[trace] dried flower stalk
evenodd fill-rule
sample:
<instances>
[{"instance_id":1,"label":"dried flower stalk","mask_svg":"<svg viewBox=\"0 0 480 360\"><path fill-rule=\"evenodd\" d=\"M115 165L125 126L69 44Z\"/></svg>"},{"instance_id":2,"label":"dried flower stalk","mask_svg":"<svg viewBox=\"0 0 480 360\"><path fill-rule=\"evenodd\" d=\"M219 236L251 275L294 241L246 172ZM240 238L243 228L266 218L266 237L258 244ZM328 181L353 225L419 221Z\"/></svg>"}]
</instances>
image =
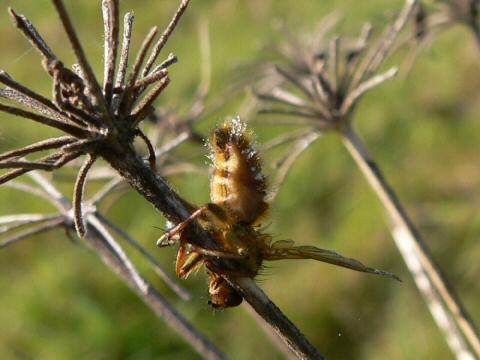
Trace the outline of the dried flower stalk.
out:
<instances>
[{"instance_id":1,"label":"dried flower stalk","mask_svg":"<svg viewBox=\"0 0 480 360\"><path fill-rule=\"evenodd\" d=\"M112 271L118 274L123 281L144 300L144 301L155 313L161 317L200 354L207 359L225 359L224 355L174 308L159 292L153 285L144 280L121 246L106 228L113 226L115 231L121 233L123 237L128 239L129 244L131 245L149 260L157 274L162 277L175 292L184 298L190 296L187 292L166 274L155 259L138 243L119 227L114 225L104 216L90 205L92 201L86 201L89 214L82 216L85 222L84 227L89 230L84 237L86 245L93 250ZM46 199L59 210L58 214L23 214L0 217L0 224L8 224L0 228L0 235L8 235L5 239L0 242L0 248L4 248L29 237L58 228L65 228L72 231L78 225L74 225L75 217L71 211L72 205L52 183L36 172L31 172L30 175L35 182L34 186L18 183L14 185L15 188ZM28 229L10 234L21 227L28 227Z\"/></svg>"},{"instance_id":2,"label":"dried flower stalk","mask_svg":"<svg viewBox=\"0 0 480 360\"><path fill-rule=\"evenodd\" d=\"M261 102L272 106L264 106L258 111L262 114L275 114L284 124L299 125L308 125L310 129L276 139L270 145L275 146L291 141L294 145L279 163L276 182L278 188L289 169L301 152L305 149L323 133L331 131L340 135L346 147L367 179L382 203L391 221L391 229L392 235L407 265L437 324L444 334L450 348L458 359L472 359L480 356L479 336L476 327L453 290L448 284L440 269L433 259L421 236L404 209L397 196L370 155L351 125L355 108L364 94L368 91L394 76L397 72L396 67L378 74L378 69L388 57L392 51L394 43L416 4L416 0L408 0L396 20L385 31L379 42L375 45L369 46L370 26L366 26L357 40L342 48L344 38L334 37L326 47L318 36L309 37L304 43L298 40L294 40L278 50L284 60L284 66L276 66L274 75L270 72L266 84L274 84L270 90L258 91L257 95ZM272 121L272 117L263 117L257 122ZM322 30L330 28L330 22L325 22ZM327 31L320 31L322 37Z\"/></svg>"}]
</instances>

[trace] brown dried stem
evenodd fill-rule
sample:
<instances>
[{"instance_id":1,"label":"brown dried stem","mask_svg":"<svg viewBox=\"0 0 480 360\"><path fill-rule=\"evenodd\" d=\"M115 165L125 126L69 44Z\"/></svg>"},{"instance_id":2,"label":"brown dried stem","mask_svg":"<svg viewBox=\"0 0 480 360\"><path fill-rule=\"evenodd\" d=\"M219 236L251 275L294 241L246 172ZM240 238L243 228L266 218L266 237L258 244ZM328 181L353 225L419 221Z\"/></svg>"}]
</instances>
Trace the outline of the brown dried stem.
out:
<instances>
[{"instance_id":1,"label":"brown dried stem","mask_svg":"<svg viewBox=\"0 0 480 360\"><path fill-rule=\"evenodd\" d=\"M141 74L143 78L148 74L159 55L179 21L189 4L190 0L182 0L179 7L161 36L158 41L155 45L151 54Z\"/></svg>"},{"instance_id":2,"label":"brown dried stem","mask_svg":"<svg viewBox=\"0 0 480 360\"><path fill-rule=\"evenodd\" d=\"M74 187L73 205L74 213L74 221L76 230L79 237L83 238L85 236L86 228L85 230L84 215L82 210L83 196L84 190L87 177L89 171L95 162L96 159L95 156L88 154L86 159L79 171L77 177Z\"/></svg>"},{"instance_id":3,"label":"brown dried stem","mask_svg":"<svg viewBox=\"0 0 480 360\"><path fill-rule=\"evenodd\" d=\"M116 65L118 49L119 23L119 0L102 0L102 9L104 24L104 42L105 40L104 48L105 52L104 57L104 83L103 90L107 103L111 101L115 76L114 74Z\"/></svg>"},{"instance_id":4,"label":"brown dried stem","mask_svg":"<svg viewBox=\"0 0 480 360\"><path fill-rule=\"evenodd\" d=\"M110 115L107 106L106 101L99 84L91 67L87 59L67 11L66 10L62 0L52 0L59 16L74 52L76 56L86 84L90 90L92 95L95 99L100 108L103 115L103 119L107 124L111 122Z\"/></svg>"},{"instance_id":5,"label":"brown dried stem","mask_svg":"<svg viewBox=\"0 0 480 360\"><path fill-rule=\"evenodd\" d=\"M35 152L49 150L59 148L65 145L70 144L76 141L76 138L68 136L59 137L45 140L43 140L38 142L24 147L19 149L14 150L5 152L0 155L0 161L2 161L27 155Z\"/></svg>"},{"instance_id":6,"label":"brown dried stem","mask_svg":"<svg viewBox=\"0 0 480 360\"><path fill-rule=\"evenodd\" d=\"M77 126L72 124L68 124L52 118L37 114L18 108L2 104L0 104L0 111L6 112L19 117L29 119L42 124L52 127L56 128L74 136L82 138L87 136L88 132Z\"/></svg>"}]
</instances>

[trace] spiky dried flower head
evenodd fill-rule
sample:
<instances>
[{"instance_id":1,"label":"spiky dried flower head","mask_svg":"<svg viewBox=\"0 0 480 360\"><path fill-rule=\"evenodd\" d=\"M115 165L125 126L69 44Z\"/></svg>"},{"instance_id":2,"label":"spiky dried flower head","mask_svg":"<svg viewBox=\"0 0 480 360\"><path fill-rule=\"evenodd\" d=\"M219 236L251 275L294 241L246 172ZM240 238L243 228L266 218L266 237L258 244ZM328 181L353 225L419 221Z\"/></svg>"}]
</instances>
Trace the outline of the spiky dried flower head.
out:
<instances>
[{"instance_id":1,"label":"spiky dried flower head","mask_svg":"<svg viewBox=\"0 0 480 360\"><path fill-rule=\"evenodd\" d=\"M357 38L353 40L334 35L330 40L326 40L326 35L333 26L332 20L324 21L316 31L308 36L304 35L297 38L289 36L289 41L279 49L280 59L279 64L274 65L276 81L271 82L274 86L268 91L261 91L256 96L274 106L260 108L260 113L282 115L290 118L292 124L306 124L314 126L319 131L340 130L349 124L354 110L360 99L366 92L394 76L397 72L396 67L383 72L378 72L379 68L389 56L398 35L404 26L416 2L415 0L407 0L406 4L394 22L387 27L378 41L370 41L371 25L365 25Z\"/></svg>"},{"instance_id":2,"label":"spiky dried flower head","mask_svg":"<svg viewBox=\"0 0 480 360\"><path fill-rule=\"evenodd\" d=\"M418 3L415 12L416 15L414 20L415 38L427 43L436 35L440 32L459 24L466 26L474 35L478 45L480 45L480 0L423 0Z\"/></svg>"},{"instance_id":3,"label":"spiky dried flower head","mask_svg":"<svg viewBox=\"0 0 480 360\"><path fill-rule=\"evenodd\" d=\"M165 61L155 64L159 55L188 5L189 0L182 0L171 21L155 42L159 30L154 26L147 35L129 71L129 59L133 21L133 12L125 14L121 48L119 57L120 39L119 0L102 0L102 9L104 24L104 79L101 87L88 61L62 0L52 0L77 59L78 63L69 69L59 59L27 18L11 9L9 11L15 25L41 55L43 68L52 78L52 100L46 98L12 79L5 71L0 71L0 81L7 87L0 90L0 97L18 103L29 110L0 103L0 111L29 119L60 130L68 135L38 142L0 155L0 169L14 169L0 176L0 185L32 170L40 169L50 171L57 169L82 155L88 155L79 173L75 187L74 204L76 229L81 237L85 232L82 211L82 201L84 185L89 171L97 158L102 157L108 161L108 153L121 153L123 149L131 147L135 138L139 137L146 142L150 153L150 165L155 169L155 156L153 147L138 126L153 110L153 103L169 84L168 67L176 62L176 55L170 54ZM45 150L54 150L54 152L37 160L27 160L23 157Z\"/></svg>"}]
</instances>

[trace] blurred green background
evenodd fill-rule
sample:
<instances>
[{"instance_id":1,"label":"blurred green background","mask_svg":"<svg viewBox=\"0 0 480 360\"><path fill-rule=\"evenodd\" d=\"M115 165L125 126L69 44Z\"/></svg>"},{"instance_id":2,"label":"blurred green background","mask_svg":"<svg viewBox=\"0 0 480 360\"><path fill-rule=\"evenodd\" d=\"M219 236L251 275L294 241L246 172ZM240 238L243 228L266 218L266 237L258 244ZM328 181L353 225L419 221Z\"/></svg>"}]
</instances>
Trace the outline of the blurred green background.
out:
<instances>
[{"instance_id":1,"label":"blurred green background","mask_svg":"<svg viewBox=\"0 0 480 360\"><path fill-rule=\"evenodd\" d=\"M403 284L310 261L288 261L272 263L258 281L268 294L328 359L451 359L450 352L418 293L390 237L380 205L336 136L325 136L304 153L290 173L272 209L269 230L277 238L291 238L302 244L313 244L353 256L374 267L393 271L403 279ZM459 27L441 34L430 49L422 53L408 77L395 79L369 93L357 111L356 125L425 237L433 253L475 319L480 322L480 261L480 214L480 168L478 160L480 145L480 53L468 31ZM0 359L193 359L199 356L161 320L157 317L86 249L71 243L61 230L21 242L0 252ZM181 61L171 69L172 84L158 102L162 105L187 108L200 77L198 22L207 18L211 35L213 78L209 99L213 101L231 81L234 65L261 57L261 45L279 37L272 28L273 20L284 19L295 29L310 29L325 15L335 10L343 16L339 29L356 35L363 22L371 21L379 30L402 2L387 0L344 1L276 0L194 0L163 54L174 51ZM282 357L243 307L215 312L207 304L206 282L203 270L182 283L194 293L192 302L178 301L136 254L131 255L144 273L200 329L232 359L273 359ZM50 81L41 68L38 55L13 27L6 11L9 5L28 16L68 66L74 60L50 1L0 0L0 66L20 81L45 94L50 94ZM156 249L155 244L165 220L145 201L131 190L107 214L137 238L173 273L175 249ZM100 1L67 1L84 45L99 74L102 67L102 35ZM179 1L122 0L122 12L135 9L134 50L152 24L163 28ZM56 133L24 120L3 115L0 125L0 151L10 149ZM27 212L54 211L43 202L4 187L0 189L0 215ZM195 175L170 178L170 182L186 199L198 204L208 201L208 178ZM204 135L223 117L237 112L241 94L229 105L203 121L198 128ZM272 136L270 128L257 128L260 143ZM72 182L62 181L60 186L70 197ZM405 59L405 51L389 61L401 65ZM195 160L204 165L205 160L199 157ZM87 190L98 188L94 183Z\"/></svg>"}]
</instances>

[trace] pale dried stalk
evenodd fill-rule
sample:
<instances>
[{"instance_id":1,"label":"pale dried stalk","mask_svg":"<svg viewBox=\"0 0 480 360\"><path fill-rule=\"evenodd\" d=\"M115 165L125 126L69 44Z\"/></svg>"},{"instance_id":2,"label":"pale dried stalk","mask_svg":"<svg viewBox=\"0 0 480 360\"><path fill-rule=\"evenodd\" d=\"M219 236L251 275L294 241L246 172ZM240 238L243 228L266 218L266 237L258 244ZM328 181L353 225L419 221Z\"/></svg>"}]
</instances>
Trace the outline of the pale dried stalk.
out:
<instances>
[{"instance_id":1,"label":"pale dried stalk","mask_svg":"<svg viewBox=\"0 0 480 360\"><path fill-rule=\"evenodd\" d=\"M95 227L89 225L89 230L86 237L87 243L109 268L113 271L134 291L155 314L162 318L201 355L204 359L215 360L220 360L227 359L221 352L202 335L179 313L166 300L153 286L143 279L143 285L140 289L133 280L128 270L123 262L116 256L103 238L103 234Z\"/></svg>"},{"instance_id":2,"label":"pale dried stalk","mask_svg":"<svg viewBox=\"0 0 480 360\"><path fill-rule=\"evenodd\" d=\"M204 358L214 360L226 359L226 357L181 315L156 289L141 276L121 247L103 226L100 219L94 214L89 214L85 219L87 231L84 238L87 245L99 256L109 269L116 273L158 316L162 318ZM39 230L46 231L61 224L70 228L74 228L70 209L72 205L54 186L38 173L31 173L32 178L49 196L52 203L60 206L64 217L52 225L46 224ZM32 230L28 236L36 233Z\"/></svg>"},{"instance_id":3,"label":"pale dried stalk","mask_svg":"<svg viewBox=\"0 0 480 360\"><path fill-rule=\"evenodd\" d=\"M191 295L185 288L181 286L166 273L156 259L142 246L136 240L120 227L111 221L101 214L97 212L96 216L100 221L122 237L149 262L154 270L170 288L174 290L182 299L186 301L191 300Z\"/></svg>"},{"instance_id":4,"label":"pale dried stalk","mask_svg":"<svg viewBox=\"0 0 480 360\"><path fill-rule=\"evenodd\" d=\"M474 359L480 357L478 331L456 295L449 286L440 269L433 259L419 233L401 204L397 196L383 175L361 140L352 128L348 127L342 133L343 142L381 202L391 221L391 230L393 238L404 260L427 304L434 319L439 327L444 333L448 344L458 360ZM476 356L472 354L461 333L459 327L464 334Z\"/></svg>"},{"instance_id":5,"label":"pale dried stalk","mask_svg":"<svg viewBox=\"0 0 480 360\"><path fill-rule=\"evenodd\" d=\"M412 224L394 193L387 184L378 168L367 161L371 159L362 144L350 128L355 109L365 93L395 75L395 67L383 73L378 72L379 67L394 50L394 44L417 2L416 0L406 0L403 8L394 22L387 28L377 44L367 47L366 41L369 31L367 26L358 40L359 48L353 48L354 53L346 53L344 67L338 65L338 40L332 40L330 47L312 48L310 43L303 44L307 57L302 59L301 50L295 51L285 57L289 69L277 68L278 75L282 77L288 86L295 87L298 91L294 94L284 89L278 90L278 84L269 93L259 96L263 100L275 102L276 108L266 108L267 112L299 117L303 122L316 127L317 131L333 131L341 134L346 145L369 180L380 197L396 227L392 231L396 243L400 242L399 228L402 234L408 234L410 249L419 253L410 257L406 256L405 261L416 259L424 276L420 279L410 263L409 267L420 291L428 305L437 324L444 332L450 347L458 359L472 359L477 355L480 359L478 333L473 322L468 316L460 301L442 277L438 268L434 264L428 250ZM343 91L338 91L339 83L337 77L337 69L343 69L341 85ZM310 57L318 62L308 65ZM295 117L290 123L300 125ZM425 290L425 282L431 290ZM320 59L315 54L324 54ZM295 152L302 148L295 146ZM303 45L297 41L297 47ZM286 166L284 172L290 167Z\"/></svg>"}]
</instances>

